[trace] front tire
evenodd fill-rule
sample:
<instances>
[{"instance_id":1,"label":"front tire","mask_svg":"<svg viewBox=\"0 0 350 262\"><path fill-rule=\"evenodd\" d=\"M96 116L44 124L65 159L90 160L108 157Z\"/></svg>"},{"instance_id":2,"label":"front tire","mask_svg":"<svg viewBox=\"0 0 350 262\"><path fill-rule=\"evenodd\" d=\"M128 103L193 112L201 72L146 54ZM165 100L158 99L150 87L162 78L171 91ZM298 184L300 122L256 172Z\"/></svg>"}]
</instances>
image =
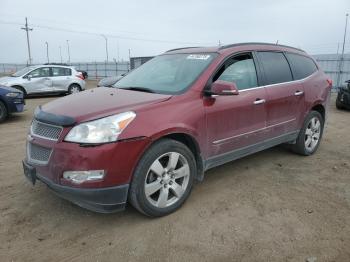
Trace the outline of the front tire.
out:
<instances>
[{"instance_id":1,"label":"front tire","mask_svg":"<svg viewBox=\"0 0 350 262\"><path fill-rule=\"evenodd\" d=\"M191 151L183 144L177 141L170 139L162 139L154 144L144 153L135 170L129 193L129 201L137 210L146 215L153 217L158 217L170 214L175 211L183 204L190 194L196 172L196 164L195 159Z\"/></svg>"},{"instance_id":2,"label":"front tire","mask_svg":"<svg viewBox=\"0 0 350 262\"><path fill-rule=\"evenodd\" d=\"M8 114L8 113L7 109L5 105L1 100L0 103L0 123L2 123L7 118Z\"/></svg>"},{"instance_id":3,"label":"front tire","mask_svg":"<svg viewBox=\"0 0 350 262\"><path fill-rule=\"evenodd\" d=\"M311 155L316 152L319 146L323 133L324 124L324 120L322 116L319 112L315 111L311 111L307 116L304 121L303 127L300 131L297 139L296 144L292 145L292 150L297 153L301 155L307 156Z\"/></svg>"}]
</instances>

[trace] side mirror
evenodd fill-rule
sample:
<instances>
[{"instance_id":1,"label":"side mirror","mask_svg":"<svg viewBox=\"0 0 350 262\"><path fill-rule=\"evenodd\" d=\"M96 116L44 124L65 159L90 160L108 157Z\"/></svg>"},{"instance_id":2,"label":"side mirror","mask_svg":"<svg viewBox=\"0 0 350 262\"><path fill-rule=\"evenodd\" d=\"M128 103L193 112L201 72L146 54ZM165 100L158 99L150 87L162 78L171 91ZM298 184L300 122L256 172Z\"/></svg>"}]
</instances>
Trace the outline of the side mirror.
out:
<instances>
[{"instance_id":1,"label":"side mirror","mask_svg":"<svg viewBox=\"0 0 350 262\"><path fill-rule=\"evenodd\" d=\"M26 77L28 81L30 81L32 77L32 75L27 75Z\"/></svg>"},{"instance_id":2,"label":"side mirror","mask_svg":"<svg viewBox=\"0 0 350 262\"><path fill-rule=\"evenodd\" d=\"M219 80L218 80L211 84L211 89L209 92L210 95L220 95L218 96L227 95L238 95L239 93L238 89L235 83L234 82L230 82Z\"/></svg>"}]
</instances>

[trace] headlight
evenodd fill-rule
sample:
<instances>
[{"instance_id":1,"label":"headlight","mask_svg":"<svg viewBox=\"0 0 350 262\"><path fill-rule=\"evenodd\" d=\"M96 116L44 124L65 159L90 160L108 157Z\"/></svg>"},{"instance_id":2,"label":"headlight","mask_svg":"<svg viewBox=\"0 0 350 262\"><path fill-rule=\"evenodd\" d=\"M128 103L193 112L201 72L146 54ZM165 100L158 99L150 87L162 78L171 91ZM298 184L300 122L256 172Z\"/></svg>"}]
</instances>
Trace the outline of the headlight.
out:
<instances>
[{"instance_id":1,"label":"headlight","mask_svg":"<svg viewBox=\"0 0 350 262\"><path fill-rule=\"evenodd\" d=\"M110 142L116 141L118 137L121 133L131 121L135 118L136 114L130 111L92 121L88 122L82 123L72 128L65 138L65 141L80 143L94 144Z\"/></svg>"},{"instance_id":2,"label":"headlight","mask_svg":"<svg viewBox=\"0 0 350 262\"><path fill-rule=\"evenodd\" d=\"M7 86L8 84L8 82L1 82L1 85Z\"/></svg>"},{"instance_id":3,"label":"headlight","mask_svg":"<svg viewBox=\"0 0 350 262\"><path fill-rule=\"evenodd\" d=\"M16 97L21 93L13 92L9 92L11 93L7 93L6 96L9 97Z\"/></svg>"}]
</instances>

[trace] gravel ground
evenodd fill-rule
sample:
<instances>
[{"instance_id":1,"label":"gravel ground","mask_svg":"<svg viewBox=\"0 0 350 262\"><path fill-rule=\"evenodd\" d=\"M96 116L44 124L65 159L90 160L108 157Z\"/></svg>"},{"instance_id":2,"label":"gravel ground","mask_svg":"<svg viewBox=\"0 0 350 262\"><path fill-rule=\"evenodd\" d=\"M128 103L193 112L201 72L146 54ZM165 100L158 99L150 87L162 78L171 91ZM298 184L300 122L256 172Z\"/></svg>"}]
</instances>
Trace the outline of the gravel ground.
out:
<instances>
[{"instance_id":1,"label":"gravel ground","mask_svg":"<svg viewBox=\"0 0 350 262\"><path fill-rule=\"evenodd\" d=\"M333 97L328 121L323 140L317 153L309 158L296 155L281 147L273 148L208 171L203 182L195 186L190 197L183 207L175 213L159 219L150 219L140 214L131 207L127 207L125 212L106 215L89 212L57 197L40 182L34 188L26 181L22 173L21 162L25 155L25 138L35 107L58 97L27 98L27 112L13 116L5 123L0 125L0 261L316 261L350 261L350 112L336 110ZM96 82L90 82L89 87L93 86Z\"/></svg>"}]
</instances>

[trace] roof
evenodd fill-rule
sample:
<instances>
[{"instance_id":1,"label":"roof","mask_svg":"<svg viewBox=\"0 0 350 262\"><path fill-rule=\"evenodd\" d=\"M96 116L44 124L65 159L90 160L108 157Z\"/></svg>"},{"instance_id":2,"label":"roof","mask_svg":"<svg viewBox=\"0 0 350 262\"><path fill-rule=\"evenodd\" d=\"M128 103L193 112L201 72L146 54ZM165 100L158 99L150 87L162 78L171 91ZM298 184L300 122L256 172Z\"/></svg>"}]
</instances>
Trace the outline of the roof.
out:
<instances>
[{"instance_id":1,"label":"roof","mask_svg":"<svg viewBox=\"0 0 350 262\"><path fill-rule=\"evenodd\" d=\"M250 47L253 49L257 49L278 50L292 50L305 53L305 51L301 50L301 49L289 46L270 43L254 42L247 42L245 43L239 43L222 46L210 47L187 47L172 49L167 51L166 53L186 53L201 52L199 53L215 52L222 53L228 50L236 49L240 49L244 46L244 49L250 49Z\"/></svg>"}]
</instances>

